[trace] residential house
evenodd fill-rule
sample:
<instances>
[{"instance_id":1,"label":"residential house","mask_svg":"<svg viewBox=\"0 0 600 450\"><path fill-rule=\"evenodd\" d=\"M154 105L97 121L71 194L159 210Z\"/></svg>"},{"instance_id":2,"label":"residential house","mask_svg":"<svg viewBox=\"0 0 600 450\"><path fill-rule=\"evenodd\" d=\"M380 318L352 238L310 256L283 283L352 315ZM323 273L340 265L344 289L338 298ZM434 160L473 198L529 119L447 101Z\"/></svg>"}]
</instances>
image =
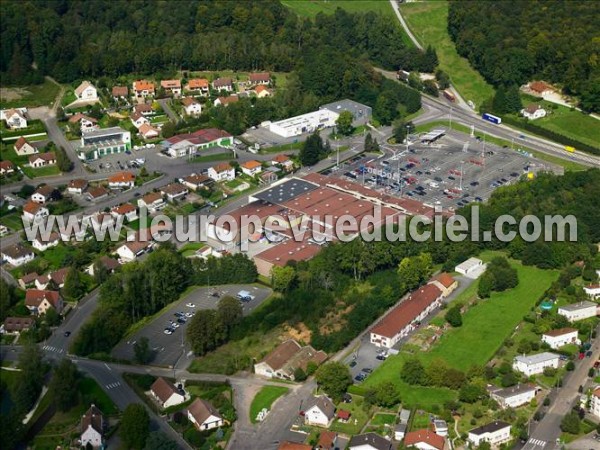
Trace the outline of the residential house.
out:
<instances>
[{"instance_id":1,"label":"residential house","mask_svg":"<svg viewBox=\"0 0 600 450\"><path fill-rule=\"evenodd\" d=\"M254 365L254 370L257 375L263 376L269 378L280 378L294 380L294 372L299 368L305 371L309 362L320 364L326 360L327 356L324 352L315 350L312 346L301 347L295 340L291 339L282 343L278 346L261 361Z\"/></svg>"},{"instance_id":2,"label":"residential house","mask_svg":"<svg viewBox=\"0 0 600 450\"><path fill-rule=\"evenodd\" d=\"M282 167L285 170L289 172L293 170L294 164L292 160L286 155L282 154L278 154L278 155L274 157L271 161L271 163L273 166L277 165Z\"/></svg>"},{"instance_id":3,"label":"residential house","mask_svg":"<svg viewBox=\"0 0 600 450\"><path fill-rule=\"evenodd\" d=\"M144 97L144 98L155 95L155 87L154 83L147 80L138 80L133 82L133 89L135 96L140 97Z\"/></svg>"},{"instance_id":4,"label":"residential house","mask_svg":"<svg viewBox=\"0 0 600 450\"><path fill-rule=\"evenodd\" d=\"M71 194L73 194L82 195L88 187L88 181L84 179L74 179L69 182L69 183L67 187L67 192Z\"/></svg>"},{"instance_id":5,"label":"residential house","mask_svg":"<svg viewBox=\"0 0 600 450\"><path fill-rule=\"evenodd\" d=\"M62 268L57 270L50 273L50 280L59 288L60 288L64 287L65 281L70 269L70 267L64 267Z\"/></svg>"},{"instance_id":6,"label":"residential house","mask_svg":"<svg viewBox=\"0 0 600 450\"><path fill-rule=\"evenodd\" d=\"M57 160L55 154L52 152L48 152L46 153L37 154L29 156L29 163L30 167L35 168L39 168L56 164Z\"/></svg>"},{"instance_id":7,"label":"residential house","mask_svg":"<svg viewBox=\"0 0 600 450\"><path fill-rule=\"evenodd\" d=\"M123 172L119 172L113 175L108 178L108 184L109 188L114 189L129 189L134 187L136 178L134 174L130 172L127 171Z\"/></svg>"},{"instance_id":8,"label":"residential house","mask_svg":"<svg viewBox=\"0 0 600 450\"><path fill-rule=\"evenodd\" d=\"M147 241L128 241L121 245L116 251L121 261L126 262L130 262L135 260L146 252L152 245L152 243Z\"/></svg>"},{"instance_id":9,"label":"residential house","mask_svg":"<svg viewBox=\"0 0 600 450\"><path fill-rule=\"evenodd\" d=\"M49 216L49 210L44 206L38 203L30 201L24 205L22 211L22 216L24 220L31 222L39 222L43 220Z\"/></svg>"},{"instance_id":10,"label":"residential house","mask_svg":"<svg viewBox=\"0 0 600 450\"><path fill-rule=\"evenodd\" d=\"M33 260L35 256L33 252L29 249L20 243L19 243L6 247L1 251L1 258L13 267L18 267L29 262Z\"/></svg>"},{"instance_id":11,"label":"residential house","mask_svg":"<svg viewBox=\"0 0 600 450\"><path fill-rule=\"evenodd\" d=\"M257 87L256 86L255 91L256 95L259 99L272 96L272 93L270 89L263 85L261 85Z\"/></svg>"},{"instance_id":12,"label":"residential house","mask_svg":"<svg viewBox=\"0 0 600 450\"><path fill-rule=\"evenodd\" d=\"M208 149L215 147L227 147L231 146L233 140L231 135L225 131L214 128L201 129L191 133L177 135L163 141L162 145L170 156L175 158L191 155L195 155L199 150Z\"/></svg>"},{"instance_id":13,"label":"residential house","mask_svg":"<svg viewBox=\"0 0 600 450\"><path fill-rule=\"evenodd\" d=\"M445 438L427 429L420 429L422 430L417 430L406 433L404 440L404 447L414 447L423 450L443 450L445 445Z\"/></svg>"},{"instance_id":14,"label":"residential house","mask_svg":"<svg viewBox=\"0 0 600 450\"><path fill-rule=\"evenodd\" d=\"M440 289L444 298L448 297L458 286L458 281L453 278L450 274L443 272L434 277L429 283L434 285Z\"/></svg>"},{"instance_id":15,"label":"residential house","mask_svg":"<svg viewBox=\"0 0 600 450\"><path fill-rule=\"evenodd\" d=\"M338 437L337 433L332 431L325 430L320 433L319 438L315 447L315 450L335 450L337 447L337 441L338 443L337 437Z\"/></svg>"},{"instance_id":16,"label":"residential house","mask_svg":"<svg viewBox=\"0 0 600 450\"><path fill-rule=\"evenodd\" d=\"M368 432L370 433L366 433L353 436L350 440L347 448L350 450L395 450L396 447L392 444L392 442L377 434L372 432Z\"/></svg>"},{"instance_id":17,"label":"residential house","mask_svg":"<svg viewBox=\"0 0 600 450\"><path fill-rule=\"evenodd\" d=\"M39 152L39 150L27 141L25 137L21 136L17 140L14 145L15 152L18 156L22 156L31 155Z\"/></svg>"},{"instance_id":18,"label":"residential house","mask_svg":"<svg viewBox=\"0 0 600 450\"><path fill-rule=\"evenodd\" d=\"M151 122L145 116L140 113L140 112L135 111L131 114L130 119L133 125L138 129L143 125L145 124L149 124Z\"/></svg>"},{"instance_id":19,"label":"residential house","mask_svg":"<svg viewBox=\"0 0 600 450\"><path fill-rule=\"evenodd\" d=\"M130 203L125 203L115 207L111 211L111 215L116 218L123 217L123 220L127 222L131 222L138 219L137 210L135 206Z\"/></svg>"},{"instance_id":20,"label":"residential house","mask_svg":"<svg viewBox=\"0 0 600 450\"><path fill-rule=\"evenodd\" d=\"M31 317L6 317L4 321L0 330L1 334L19 334L23 331L27 331L35 326L35 320Z\"/></svg>"},{"instance_id":21,"label":"residential house","mask_svg":"<svg viewBox=\"0 0 600 450\"><path fill-rule=\"evenodd\" d=\"M88 81L83 81L75 90L74 92L78 100L87 101L94 101L98 100L98 96L96 87Z\"/></svg>"},{"instance_id":22,"label":"residential house","mask_svg":"<svg viewBox=\"0 0 600 450\"><path fill-rule=\"evenodd\" d=\"M600 419L600 387L596 387L592 393L590 401L590 413Z\"/></svg>"},{"instance_id":23,"label":"residential house","mask_svg":"<svg viewBox=\"0 0 600 450\"><path fill-rule=\"evenodd\" d=\"M564 305L558 308L558 314L563 315L571 322L582 320L596 316L597 314L598 305L596 303L588 301L584 301L576 303Z\"/></svg>"},{"instance_id":24,"label":"residential house","mask_svg":"<svg viewBox=\"0 0 600 450\"><path fill-rule=\"evenodd\" d=\"M105 422L101 411L93 404L91 406L83 416L81 421L80 440L80 447L87 448L88 444L93 448L104 448L104 442L103 437L105 426Z\"/></svg>"},{"instance_id":25,"label":"residential house","mask_svg":"<svg viewBox=\"0 0 600 450\"><path fill-rule=\"evenodd\" d=\"M228 92L232 92L233 90L233 82L231 78L218 78L212 82L212 88L216 91L218 92L223 90Z\"/></svg>"},{"instance_id":26,"label":"residential house","mask_svg":"<svg viewBox=\"0 0 600 450\"><path fill-rule=\"evenodd\" d=\"M91 276L94 276L96 268L100 266L100 265L104 267L108 273L113 273L120 265L116 259L103 255L98 260L91 264L86 268L86 272Z\"/></svg>"},{"instance_id":27,"label":"residential house","mask_svg":"<svg viewBox=\"0 0 600 450\"><path fill-rule=\"evenodd\" d=\"M523 405L529 404L536 396L539 389L536 385L529 383L525 383L523 384L518 384L514 386L506 388L499 388L492 385L488 385L487 388L491 398L497 402L502 409L511 408L516 408Z\"/></svg>"},{"instance_id":28,"label":"residential house","mask_svg":"<svg viewBox=\"0 0 600 450\"><path fill-rule=\"evenodd\" d=\"M112 91L112 93L113 99L117 100L122 99L126 99L129 95L127 86L113 86Z\"/></svg>"},{"instance_id":29,"label":"residential house","mask_svg":"<svg viewBox=\"0 0 600 450\"><path fill-rule=\"evenodd\" d=\"M313 426L319 426L327 428L330 426L335 416L335 406L331 400L323 394L321 396L314 398L309 406L304 410L304 421L306 425Z\"/></svg>"},{"instance_id":30,"label":"residential house","mask_svg":"<svg viewBox=\"0 0 600 450\"><path fill-rule=\"evenodd\" d=\"M199 116L202 112L202 105L196 100L192 97L185 97L181 102L184 108L185 112L188 116Z\"/></svg>"},{"instance_id":31,"label":"residential house","mask_svg":"<svg viewBox=\"0 0 600 450\"><path fill-rule=\"evenodd\" d=\"M542 336L542 342L546 343L553 349L557 349L565 345L571 344L580 345L581 343L578 337L578 330L576 329L567 327L559 329L547 331Z\"/></svg>"},{"instance_id":32,"label":"residential house","mask_svg":"<svg viewBox=\"0 0 600 450\"><path fill-rule=\"evenodd\" d=\"M240 167L243 173L251 177L252 177L261 173L262 171L262 167L261 163L255 160L250 160L240 165Z\"/></svg>"},{"instance_id":33,"label":"residential house","mask_svg":"<svg viewBox=\"0 0 600 450\"><path fill-rule=\"evenodd\" d=\"M60 242L60 236L58 232L51 232L47 239L42 238L41 236L37 236L32 242L32 246L39 251L43 252L52 247L57 246Z\"/></svg>"},{"instance_id":34,"label":"residential house","mask_svg":"<svg viewBox=\"0 0 600 450\"><path fill-rule=\"evenodd\" d=\"M87 196L90 201L98 201L107 197L108 197L109 193L105 188L101 186L96 186L98 187L92 187L88 189Z\"/></svg>"},{"instance_id":35,"label":"residential house","mask_svg":"<svg viewBox=\"0 0 600 450\"><path fill-rule=\"evenodd\" d=\"M540 105L536 104L530 104L525 108L521 110L522 116L530 120L534 120L545 117L547 114L546 110Z\"/></svg>"},{"instance_id":36,"label":"residential house","mask_svg":"<svg viewBox=\"0 0 600 450\"><path fill-rule=\"evenodd\" d=\"M138 113L143 115L144 116L149 116L154 114L154 110L153 110L151 105L146 103L141 103L136 105L135 105L133 109L133 114Z\"/></svg>"},{"instance_id":37,"label":"residential house","mask_svg":"<svg viewBox=\"0 0 600 450\"><path fill-rule=\"evenodd\" d=\"M60 314L62 311L63 305L63 301L58 291L33 289L28 289L26 292L25 301L25 305L33 315L41 315L46 313L48 309L53 308Z\"/></svg>"},{"instance_id":38,"label":"residential house","mask_svg":"<svg viewBox=\"0 0 600 450\"><path fill-rule=\"evenodd\" d=\"M441 419L434 419L433 422L434 433L440 436L445 437L448 435L448 425L446 421Z\"/></svg>"},{"instance_id":39,"label":"residential house","mask_svg":"<svg viewBox=\"0 0 600 450\"><path fill-rule=\"evenodd\" d=\"M217 182L228 181L235 179L235 169L228 163L221 163L217 165L209 168L207 174L209 177Z\"/></svg>"},{"instance_id":40,"label":"residential house","mask_svg":"<svg viewBox=\"0 0 600 450\"><path fill-rule=\"evenodd\" d=\"M12 162L8 160L3 160L5 161L0 161L0 175L3 176L12 174L15 170L15 166Z\"/></svg>"},{"instance_id":41,"label":"residential house","mask_svg":"<svg viewBox=\"0 0 600 450\"><path fill-rule=\"evenodd\" d=\"M559 355L547 352L527 356L525 355L516 356L513 361L513 369L523 373L527 376L542 373L546 367L558 368L559 364Z\"/></svg>"},{"instance_id":42,"label":"residential house","mask_svg":"<svg viewBox=\"0 0 600 450\"><path fill-rule=\"evenodd\" d=\"M46 290L48 287L50 283L50 277L47 275L42 275L35 279L35 289L42 290Z\"/></svg>"},{"instance_id":43,"label":"residential house","mask_svg":"<svg viewBox=\"0 0 600 450\"><path fill-rule=\"evenodd\" d=\"M188 188L182 184L175 182L176 183L171 183L161 188L161 195L165 196L169 202L172 202L184 198L189 192Z\"/></svg>"},{"instance_id":44,"label":"residential house","mask_svg":"<svg viewBox=\"0 0 600 450\"><path fill-rule=\"evenodd\" d=\"M182 91L181 88L181 81L179 80L162 80L161 83L161 88L163 88L166 93L175 96L180 96Z\"/></svg>"},{"instance_id":45,"label":"residential house","mask_svg":"<svg viewBox=\"0 0 600 450\"><path fill-rule=\"evenodd\" d=\"M249 84L252 85L267 85L270 83L271 79L270 73L266 72L263 72L259 73L253 73L249 74Z\"/></svg>"},{"instance_id":46,"label":"residential house","mask_svg":"<svg viewBox=\"0 0 600 450\"><path fill-rule=\"evenodd\" d=\"M194 191L202 188L204 189L208 187L209 185L213 183L212 179L205 175L199 175L194 173L180 180L185 186Z\"/></svg>"},{"instance_id":47,"label":"residential house","mask_svg":"<svg viewBox=\"0 0 600 450\"><path fill-rule=\"evenodd\" d=\"M239 97L236 95L232 95L230 96L225 97L223 96L219 96L213 103L214 106L225 106L225 107L232 103L235 103L239 101Z\"/></svg>"},{"instance_id":48,"label":"residential house","mask_svg":"<svg viewBox=\"0 0 600 450\"><path fill-rule=\"evenodd\" d=\"M339 409L336 413L336 417L339 422L344 423L348 423L352 415L350 411Z\"/></svg>"},{"instance_id":49,"label":"residential house","mask_svg":"<svg viewBox=\"0 0 600 450\"><path fill-rule=\"evenodd\" d=\"M90 131L95 130L99 128L97 119L87 116L81 113L77 113L72 116L67 120L70 125L74 125L75 123L79 123L81 132L84 133Z\"/></svg>"},{"instance_id":50,"label":"residential house","mask_svg":"<svg viewBox=\"0 0 600 450\"><path fill-rule=\"evenodd\" d=\"M144 123L139 128L139 134L146 140L153 139L157 138L160 134L159 130L148 124Z\"/></svg>"},{"instance_id":51,"label":"residential house","mask_svg":"<svg viewBox=\"0 0 600 450\"><path fill-rule=\"evenodd\" d=\"M284 441L279 444L278 449L279 450L313 450L313 447L311 445L302 443L298 443L289 441Z\"/></svg>"},{"instance_id":52,"label":"residential house","mask_svg":"<svg viewBox=\"0 0 600 450\"><path fill-rule=\"evenodd\" d=\"M55 188L51 186L47 185L43 185L38 187L31 196L31 201L36 202L34 203L44 204L53 200L58 199L60 195L59 191Z\"/></svg>"},{"instance_id":53,"label":"residential house","mask_svg":"<svg viewBox=\"0 0 600 450\"><path fill-rule=\"evenodd\" d=\"M282 171L280 169L276 167L271 166L266 169L266 171L259 174L259 182L262 184L271 184L278 180L278 176L277 173ZM237 187L239 189L243 186L241 185ZM247 186L243 188L246 190Z\"/></svg>"},{"instance_id":54,"label":"residential house","mask_svg":"<svg viewBox=\"0 0 600 450\"><path fill-rule=\"evenodd\" d=\"M536 95L543 97L547 95L552 94L554 91L552 87L546 83L542 81L535 81L530 83L529 84L529 89Z\"/></svg>"},{"instance_id":55,"label":"residential house","mask_svg":"<svg viewBox=\"0 0 600 450\"><path fill-rule=\"evenodd\" d=\"M483 442L488 442L492 447L496 447L511 440L511 425L502 421L496 421L474 429L468 432L468 441L475 446L479 446Z\"/></svg>"},{"instance_id":56,"label":"residential house","mask_svg":"<svg viewBox=\"0 0 600 450\"><path fill-rule=\"evenodd\" d=\"M472 257L460 264L455 267L455 271L463 275L470 277L479 272L483 269L483 261L477 258Z\"/></svg>"},{"instance_id":57,"label":"residential house","mask_svg":"<svg viewBox=\"0 0 600 450\"><path fill-rule=\"evenodd\" d=\"M188 420L193 423L196 428L200 431L208 430L220 427L224 425L225 421L216 408L215 408L208 402L197 397L196 399L188 408Z\"/></svg>"},{"instance_id":58,"label":"residential house","mask_svg":"<svg viewBox=\"0 0 600 450\"><path fill-rule=\"evenodd\" d=\"M185 89L191 92L196 92L206 97L209 93L209 81L206 79L190 79L185 87Z\"/></svg>"},{"instance_id":59,"label":"residential house","mask_svg":"<svg viewBox=\"0 0 600 450\"><path fill-rule=\"evenodd\" d=\"M410 294L409 298L391 310L371 331L371 342L379 347L392 348L397 342L419 326L420 322L433 311L440 306L443 298L442 291L436 286L432 284L428 284Z\"/></svg>"},{"instance_id":60,"label":"residential house","mask_svg":"<svg viewBox=\"0 0 600 450\"><path fill-rule=\"evenodd\" d=\"M157 401L161 408L168 408L182 403L186 401L185 394L182 390L178 389L173 383L161 377L158 377L151 387L150 392L154 399Z\"/></svg>"},{"instance_id":61,"label":"residential house","mask_svg":"<svg viewBox=\"0 0 600 450\"><path fill-rule=\"evenodd\" d=\"M13 129L22 129L27 128L28 124L27 120L24 114L21 110L17 109L11 109L3 112L4 119L8 128Z\"/></svg>"},{"instance_id":62,"label":"residential house","mask_svg":"<svg viewBox=\"0 0 600 450\"><path fill-rule=\"evenodd\" d=\"M584 292L593 299L595 299L600 298L600 283L595 283L597 284L591 284L584 287Z\"/></svg>"},{"instance_id":63,"label":"residential house","mask_svg":"<svg viewBox=\"0 0 600 450\"><path fill-rule=\"evenodd\" d=\"M159 192L151 192L138 199L138 207L145 207L150 212L155 212L160 210L165 207L165 203L162 196Z\"/></svg>"},{"instance_id":64,"label":"residential house","mask_svg":"<svg viewBox=\"0 0 600 450\"><path fill-rule=\"evenodd\" d=\"M22 289L26 289L31 287L35 284L35 280L40 276L36 272L32 272L22 276L22 277L18 279L18 283L19 285Z\"/></svg>"}]
</instances>

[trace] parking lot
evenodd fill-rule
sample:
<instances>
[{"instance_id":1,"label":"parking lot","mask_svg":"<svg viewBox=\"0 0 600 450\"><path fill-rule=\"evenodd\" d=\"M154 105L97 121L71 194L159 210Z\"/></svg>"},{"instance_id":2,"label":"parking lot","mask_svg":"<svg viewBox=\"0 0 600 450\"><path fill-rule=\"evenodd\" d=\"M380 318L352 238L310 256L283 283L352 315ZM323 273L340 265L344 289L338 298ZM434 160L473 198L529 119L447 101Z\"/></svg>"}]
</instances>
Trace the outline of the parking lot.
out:
<instances>
[{"instance_id":1,"label":"parking lot","mask_svg":"<svg viewBox=\"0 0 600 450\"><path fill-rule=\"evenodd\" d=\"M97 160L91 161L85 164L91 169L97 173L112 173L121 171L141 168L146 160L147 155L151 152L156 153L157 146L153 148L148 148L134 149L123 153L107 155Z\"/></svg>"},{"instance_id":2,"label":"parking lot","mask_svg":"<svg viewBox=\"0 0 600 450\"><path fill-rule=\"evenodd\" d=\"M439 205L450 210L457 209L469 203L486 201L494 190L503 185L509 185L529 173L535 173L541 170L556 170L551 164L542 163L528 155L514 150L487 143L482 140L460 133L450 132L431 144L422 144L418 136L411 136L412 143L407 152L406 145L391 146L383 145L385 154L379 157L356 157L345 163L336 171L325 173L360 183L399 197L412 198L431 206Z\"/></svg>"},{"instance_id":3,"label":"parking lot","mask_svg":"<svg viewBox=\"0 0 600 450\"><path fill-rule=\"evenodd\" d=\"M145 336L149 339L150 346L154 352L154 357L151 364L161 366L173 366L183 354L187 352L188 348L185 344L185 329L191 317L186 317L178 322L177 312L188 316L193 315L196 311L204 309L216 309L220 298L226 296L237 297L238 292L243 290L248 291L253 298L249 301L241 302L244 315L248 315L267 298L272 294L271 289L252 285L225 285L227 286L199 287L171 305L161 314L134 334L118 344L113 350L112 356L116 358L133 361L134 357L134 344L141 338ZM165 334L166 327L175 330L170 334Z\"/></svg>"}]
</instances>

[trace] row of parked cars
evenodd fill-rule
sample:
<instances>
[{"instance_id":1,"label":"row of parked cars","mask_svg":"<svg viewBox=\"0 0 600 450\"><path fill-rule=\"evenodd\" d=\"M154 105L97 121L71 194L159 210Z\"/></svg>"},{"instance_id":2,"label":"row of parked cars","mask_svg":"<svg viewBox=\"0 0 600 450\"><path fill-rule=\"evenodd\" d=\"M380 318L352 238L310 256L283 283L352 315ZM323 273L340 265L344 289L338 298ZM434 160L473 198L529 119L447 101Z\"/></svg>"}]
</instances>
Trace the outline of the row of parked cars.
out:
<instances>
[{"instance_id":1,"label":"row of parked cars","mask_svg":"<svg viewBox=\"0 0 600 450\"><path fill-rule=\"evenodd\" d=\"M196 312L186 312L180 311L174 313L175 319L169 320L164 330L164 334L170 335L174 333L180 326L185 324L189 318L192 318ZM195 308L195 305L192 303L187 303L186 306L190 308Z\"/></svg>"}]
</instances>

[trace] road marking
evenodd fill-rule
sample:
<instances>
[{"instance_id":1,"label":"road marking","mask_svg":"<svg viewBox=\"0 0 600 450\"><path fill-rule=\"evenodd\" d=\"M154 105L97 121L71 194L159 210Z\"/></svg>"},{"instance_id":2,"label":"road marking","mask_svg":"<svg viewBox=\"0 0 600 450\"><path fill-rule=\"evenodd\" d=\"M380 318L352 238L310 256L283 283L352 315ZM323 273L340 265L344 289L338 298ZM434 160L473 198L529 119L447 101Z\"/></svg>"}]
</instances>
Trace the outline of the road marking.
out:
<instances>
[{"instance_id":1,"label":"road marking","mask_svg":"<svg viewBox=\"0 0 600 450\"><path fill-rule=\"evenodd\" d=\"M106 368L110 371L112 370L108 365L106 362L105 364L104 364Z\"/></svg>"},{"instance_id":2,"label":"road marking","mask_svg":"<svg viewBox=\"0 0 600 450\"><path fill-rule=\"evenodd\" d=\"M540 439L531 438L527 443L536 446L544 447L547 443L547 442Z\"/></svg>"},{"instance_id":3,"label":"road marking","mask_svg":"<svg viewBox=\"0 0 600 450\"><path fill-rule=\"evenodd\" d=\"M115 383L111 383L107 385L106 386L108 390L113 389L119 386L120 384L120 382L113 382Z\"/></svg>"}]
</instances>

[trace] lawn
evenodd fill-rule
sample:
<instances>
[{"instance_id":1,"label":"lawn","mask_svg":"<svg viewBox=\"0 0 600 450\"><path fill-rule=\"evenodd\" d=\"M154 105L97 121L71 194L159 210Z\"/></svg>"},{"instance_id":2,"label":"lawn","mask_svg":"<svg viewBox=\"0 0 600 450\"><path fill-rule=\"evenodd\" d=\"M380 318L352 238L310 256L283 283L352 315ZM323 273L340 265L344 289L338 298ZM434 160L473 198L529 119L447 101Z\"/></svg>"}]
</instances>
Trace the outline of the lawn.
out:
<instances>
[{"instance_id":1,"label":"lawn","mask_svg":"<svg viewBox=\"0 0 600 450\"><path fill-rule=\"evenodd\" d=\"M454 45L447 32L448 3L444 1L435 1L431 2L405 3L399 6L409 27L423 46L431 45L436 49L441 69L448 73L452 82L465 101L472 100L477 108L486 100L494 95L494 90L470 64L468 60L459 56Z\"/></svg>"},{"instance_id":2,"label":"lawn","mask_svg":"<svg viewBox=\"0 0 600 450\"><path fill-rule=\"evenodd\" d=\"M352 13L374 11L394 18L394 13L388 0L283 0L281 3L295 12L299 15L305 17L314 18L318 13L322 12L326 14L333 14L338 7Z\"/></svg>"},{"instance_id":3,"label":"lawn","mask_svg":"<svg viewBox=\"0 0 600 450\"><path fill-rule=\"evenodd\" d=\"M277 386L264 386L256 395L251 403L249 415L252 423L257 423L256 419L259 412L264 408L270 410L272 404L280 397L286 394L289 390L289 388Z\"/></svg>"},{"instance_id":4,"label":"lawn","mask_svg":"<svg viewBox=\"0 0 600 450\"><path fill-rule=\"evenodd\" d=\"M79 390L86 404L93 403L106 415L112 415L118 413L118 409L116 406L105 392L93 378L85 377L80 381Z\"/></svg>"},{"instance_id":5,"label":"lawn","mask_svg":"<svg viewBox=\"0 0 600 450\"><path fill-rule=\"evenodd\" d=\"M393 424L395 423L396 415L393 414L377 413L370 422L370 425L378 426L381 425L389 424Z\"/></svg>"},{"instance_id":6,"label":"lawn","mask_svg":"<svg viewBox=\"0 0 600 450\"><path fill-rule=\"evenodd\" d=\"M43 258L49 263L49 267L53 269L58 269L63 267L66 257L74 252L73 247L68 246L63 243L59 243L56 247L51 248L42 253Z\"/></svg>"},{"instance_id":7,"label":"lawn","mask_svg":"<svg viewBox=\"0 0 600 450\"><path fill-rule=\"evenodd\" d=\"M3 214L0 218L0 223L6 226L12 230L21 230L23 227L21 216L17 213L12 213L5 215Z\"/></svg>"},{"instance_id":8,"label":"lawn","mask_svg":"<svg viewBox=\"0 0 600 450\"><path fill-rule=\"evenodd\" d=\"M60 87L51 81L45 80L42 84L16 88L0 88L0 107L3 109L7 108L22 107L49 106L54 102L59 92Z\"/></svg>"},{"instance_id":9,"label":"lawn","mask_svg":"<svg viewBox=\"0 0 600 450\"><path fill-rule=\"evenodd\" d=\"M234 159L231 153L217 153L219 154L214 154L202 156L200 156L193 158L191 162L195 163L208 162L221 161Z\"/></svg>"},{"instance_id":10,"label":"lawn","mask_svg":"<svg viewBox=\"0 0 600 450\"><path fill-rule=\"evenodd\" d=\"M352 435L360 433L362 429L368 421L369 417L368 413L363 408L363 397L353 395L353 403L341 403L337 405L337 411L343 410L351 412L351 416L348 423L343 423L335 419L330 427L330 431Z\"/></svg>"},{"instance_id":11,"label":"lawn","mask_svg":"<svg viewBox=\"0 0 600 450\"><path fill-rule=\"evenodd\" d=\"M51 166L42 167L40 168L22 167L24 174L31 178L59 175L61 173L59 169L55 164Z\"/></svg>"}]
</instances>

